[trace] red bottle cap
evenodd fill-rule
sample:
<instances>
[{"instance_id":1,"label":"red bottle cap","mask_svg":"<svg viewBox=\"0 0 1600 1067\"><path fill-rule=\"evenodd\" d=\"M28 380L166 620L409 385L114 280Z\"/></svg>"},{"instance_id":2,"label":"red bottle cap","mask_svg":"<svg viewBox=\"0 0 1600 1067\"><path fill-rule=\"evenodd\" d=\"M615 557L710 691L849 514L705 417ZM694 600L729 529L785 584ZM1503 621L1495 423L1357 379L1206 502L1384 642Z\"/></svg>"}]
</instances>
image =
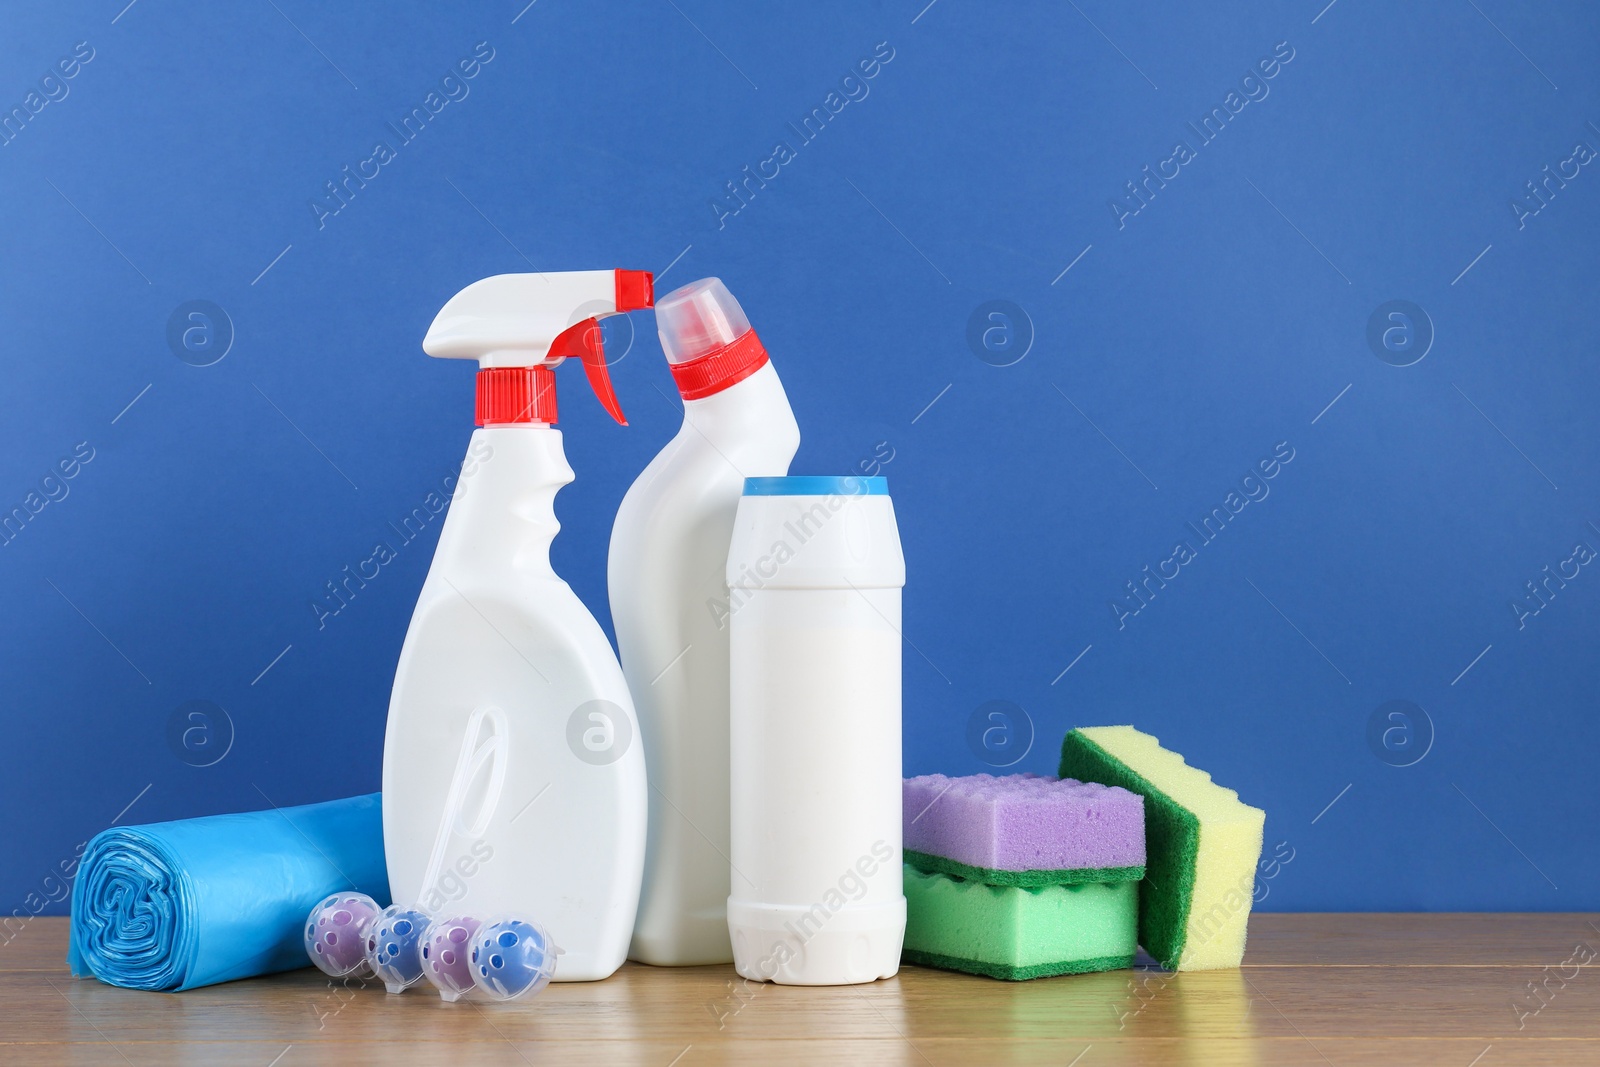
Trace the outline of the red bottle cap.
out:
<instances>
[{"instance_id":1,"label":"red bottle cap","mask_svg":"<svg viewBox=\"0 0 1600 1067\"><path fill-rule=\"evenodd\" d=\"M695 400L716 394L747 378L769 362L768 354L753 328L730 343L689 361L669 365L683 400Z\"/></svg>"},{"instance_id":2,"label":"red bottle cap","mask_svg":"<svg viewBox=\"0 0 1600 1067\"><path fill-rule=\"evenodd\" d=\"M536 366L523 368L513 367L481 369L477 375L476 426L486 426L535 422L553 425L558 417L554 375L552 367Z\"/></svg>"},{"instance_id":3,"label":"red bottle cap","mask_svg":"<svg viewBox=\"0 0 1600 1067\"><path fill-rule=\"evenodd\" d=\"M707 278L688 284L663 297L656 305L657 328L682 399L689 401L713 395L749 377L768 362L768 355L740 306L719 279Z\"/></svg>"}]
</instances>

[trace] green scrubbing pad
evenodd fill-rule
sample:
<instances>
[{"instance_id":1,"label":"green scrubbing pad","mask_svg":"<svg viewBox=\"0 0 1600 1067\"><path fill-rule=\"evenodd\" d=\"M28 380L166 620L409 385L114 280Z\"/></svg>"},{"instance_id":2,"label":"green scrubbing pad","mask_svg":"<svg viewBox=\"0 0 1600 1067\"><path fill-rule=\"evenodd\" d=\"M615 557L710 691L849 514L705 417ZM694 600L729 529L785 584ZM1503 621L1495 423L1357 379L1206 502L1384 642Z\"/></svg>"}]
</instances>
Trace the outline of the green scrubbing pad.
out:
<instances>
[{"instance_id":1,"label":"green scrubbing pad","mask_svg":"<svg viewBox=\"0 0 1600 1067\"><path fill-rule=\"evenodd\" d=\"M1238 967L1243 955L1256 866L1261 852L1265 812L1240 802L1235 792L1215 784L1207 773L1187 765L1181 756L1162 748L1156 738L1126 726L1073 729L1064 739L1060 775L1119 786L1146 797L1147 877L1140 884L1139 942L1164 966L1182 971Z\"/></svg>"},{"instance_id":2,"label":"green scrubbing pad","mask_svg":"<svg viewBox=\"0 0 1600 1067\"><path fill-rule=\"evenodd\" d=\"M1026 887L1047 885L1119 882L1137 882L1145 876L1145 866L1062 869L1010 870L973 866L943 857L906 848L903 853L905 862L925 872L947 874L965 880L982 882L989 885Z\"/></svg>"},{"instance_id":3,"label":"green scrubbing pad","mask_svg":"<svg viewBox=\"0 0 1600 1067\"><path fill-rule=\"evenodd\" d=\"M904 962L1013 980L1130 967L1136 951L1138 883L1058 885L1035 887L998 887L920 871L908 865L904 869L907 922L902 958Z\"/></svg>"}]
</instances>

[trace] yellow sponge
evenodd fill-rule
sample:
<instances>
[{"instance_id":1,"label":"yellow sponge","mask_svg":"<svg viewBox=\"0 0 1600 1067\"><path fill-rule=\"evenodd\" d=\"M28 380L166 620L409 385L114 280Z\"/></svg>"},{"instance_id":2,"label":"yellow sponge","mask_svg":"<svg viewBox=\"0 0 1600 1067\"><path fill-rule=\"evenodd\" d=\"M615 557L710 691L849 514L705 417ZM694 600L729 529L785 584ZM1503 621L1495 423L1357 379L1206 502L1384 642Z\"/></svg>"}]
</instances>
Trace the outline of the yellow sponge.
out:
<instances>
[{"instance_id":1,"label":"yellow sponge","mask_svg":"<svg viewBox=\"0 0 1600 1067\"><path fill-rule=\"evenodd\" d=\"M1187 765L1182 756L1162 748L1156 738L1128 726L1076 728L1064 740L1059 776L1119 786L1146 798L1147 871L1140 888L1139 941L1163 966L1184 971L1238 967L1243 954L1256 870L1262 848L1265 812L1241 803L1236 792L1215 784L1207 773Z\"/></svg>"}]
</instances>

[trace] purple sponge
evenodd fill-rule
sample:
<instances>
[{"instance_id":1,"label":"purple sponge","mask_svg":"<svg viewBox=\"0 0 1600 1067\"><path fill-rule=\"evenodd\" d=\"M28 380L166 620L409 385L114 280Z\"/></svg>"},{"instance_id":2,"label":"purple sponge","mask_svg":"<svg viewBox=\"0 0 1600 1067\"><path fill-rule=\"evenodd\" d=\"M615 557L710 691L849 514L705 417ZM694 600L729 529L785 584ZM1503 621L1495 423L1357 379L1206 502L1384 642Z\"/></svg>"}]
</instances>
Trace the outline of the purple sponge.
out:
<instances>
[{"instance_id":1,"label":"purple sponge","mask_svg":"<svg viewBox=\"0 0 1600 1067\"><path fill-rule=\"evenodd\" d=\"M1019 886L1137 881L1143 878L1146 859L1144 797L1119 787L1026 774L996 777L985 774L954 778L933 774L903 780L904 861L921 871L947 874L992 885Z\"/></svg>"}]
</instances>

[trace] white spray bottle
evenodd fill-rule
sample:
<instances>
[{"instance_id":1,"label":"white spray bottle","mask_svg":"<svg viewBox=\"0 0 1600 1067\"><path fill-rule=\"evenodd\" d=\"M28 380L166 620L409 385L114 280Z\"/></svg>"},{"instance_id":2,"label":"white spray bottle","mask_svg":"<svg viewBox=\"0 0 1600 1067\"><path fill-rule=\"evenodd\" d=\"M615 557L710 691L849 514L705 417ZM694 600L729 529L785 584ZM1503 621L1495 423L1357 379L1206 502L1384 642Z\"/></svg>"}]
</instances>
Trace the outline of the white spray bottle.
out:
<instances>
[{"instance_id":1,"label":"white spray bottle","mask_svg":"<svg viewBox=\"0 0 1600 1067\"><path fill-rule=\"evenodd\" d=\"M645 764L634 707L621 668L600 625L550 565L549 547L559 528L552 506L557 491L573 479L556 422L554 370L566 357L579 357L605 409L624 423L606 371L598 317L652 306L651 274L634 270L498 275L467 286L439 311L422 345L431 356L477 360L477 428L400 656L389 710L383 768L384 840L393 899L486 919L504 911L528 915L544 925L562 952L556 981L605 979L623 963L637 909L645 846L647 799Z\"/></svg>"},{"instance_id":2,"label":"white spray bottle","mask_svg":"<svg viewBox=\"0 0 1600 1067\"><path fill-rule=\"evenodd\" d=\"M730 885L729 600L725 572L734 521L746 477L785 475L799 445L799 430L776 371L741 308L719 280L710 277L678 289L655 304L659 335L684 402L684 425L625 494L613 527L608 564L609 596L621 660L639 712L650 779L649 842L641 902L629 957L655 965L700 965L733 961L726 911Z\"/></svg>"}]
</instances>

